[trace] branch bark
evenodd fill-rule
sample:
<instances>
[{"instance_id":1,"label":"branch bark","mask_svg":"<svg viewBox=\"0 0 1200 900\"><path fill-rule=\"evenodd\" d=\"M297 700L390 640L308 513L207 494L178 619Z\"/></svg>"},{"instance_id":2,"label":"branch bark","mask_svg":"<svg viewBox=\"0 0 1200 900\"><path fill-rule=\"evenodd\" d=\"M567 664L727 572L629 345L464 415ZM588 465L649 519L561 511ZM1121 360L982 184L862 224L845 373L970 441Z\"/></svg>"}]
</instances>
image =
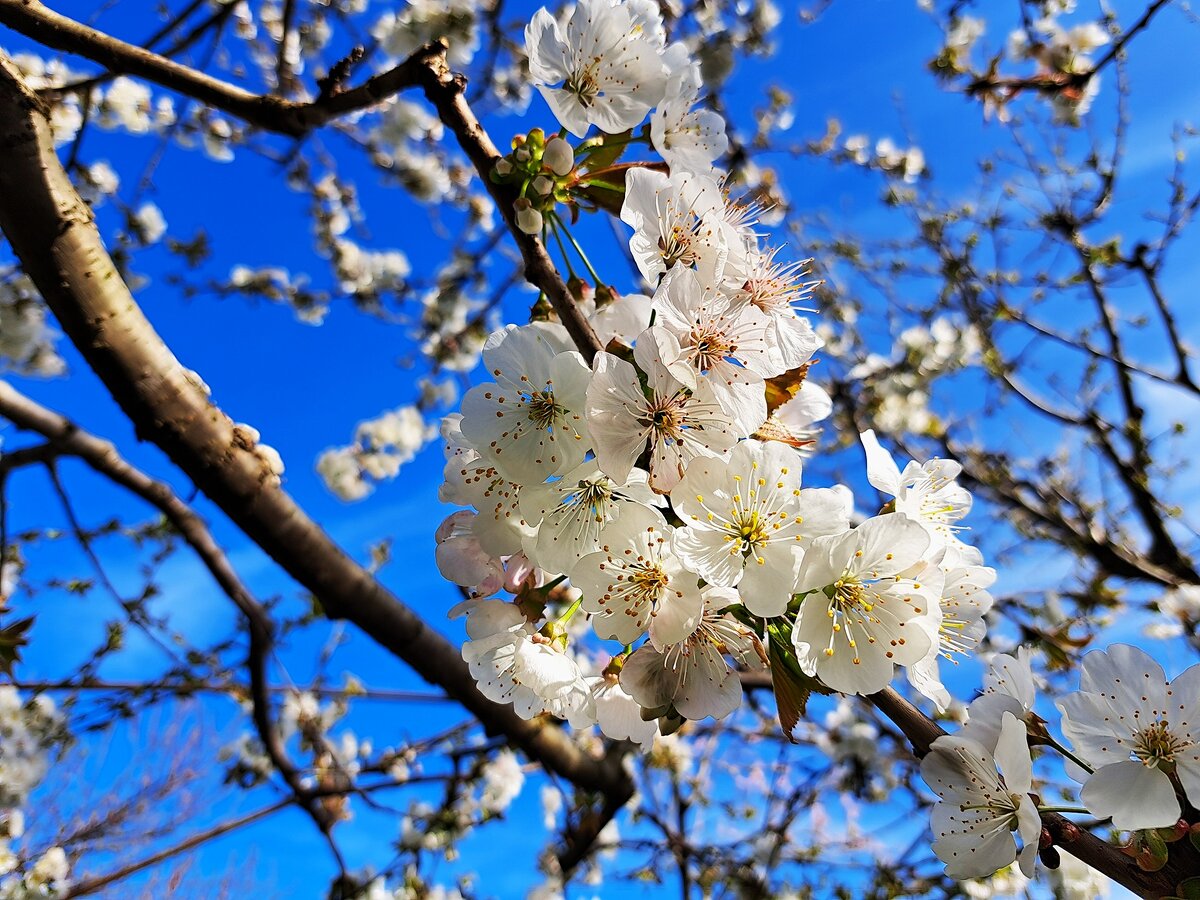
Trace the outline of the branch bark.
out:
<instances>
[{"instance_id":1,"label":"branch bark","mask_svg":"<svg viewBox=\"0 0 1200 900\"><path fill-rule=\"evenodd\" d=\"M0 23L55 50L77 55L101 64L112 73L136 75L239 118L264 130L299 138L345 114L371 106L398 92L416 85L419 74L429 66L430 57L438 55L438 46L424 48L396 66L347 91L323 94L311 102L296 102L279 96L256 94L146 49L125 42L62 15L34 0L0 0Z\"/></svg>"},{"instance_id":2,"label":"branch bark","mask_svg":"<svg viewBox=\"0 0 1200 900\"><path fill-rule=\"evenodd\" d=\"M472 712L490 734L502 734L534 760L581 787L606 794L621 794L629 786L625 772L583 753L559 728L521 719L511 708L494 704L480 694L457 649L341 550L277 483L265 459L206 394L154 330L116 270L94 224L91 212L74 188L55 153L45 107L21 81L15 67L0 54L0 227L65 332L107 387L142 437L158 445L240 528L297 581L318 597L328 615L352 622Z\"/></svg>"}]
</instances>

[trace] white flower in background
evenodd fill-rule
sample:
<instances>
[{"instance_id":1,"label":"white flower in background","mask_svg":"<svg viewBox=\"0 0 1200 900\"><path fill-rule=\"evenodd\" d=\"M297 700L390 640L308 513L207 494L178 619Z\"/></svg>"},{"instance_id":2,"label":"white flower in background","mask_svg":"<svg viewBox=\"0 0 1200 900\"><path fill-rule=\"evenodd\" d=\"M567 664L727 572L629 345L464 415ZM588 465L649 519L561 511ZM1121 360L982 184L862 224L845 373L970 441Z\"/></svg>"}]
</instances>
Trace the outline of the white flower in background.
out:
<instances>
[{"instance_id":1,"label":"white flower in background","mask_svg":"<svg viewBox=\"0 0 1200 900\"><path fill-rule=\"evenodd\" d=\"M957 656L964 655L975 648L986 634L987 626L985 618L994 601L986 588L996 581L995 569L981 566L963 566L946 572L939 602L942 613L937 635L937 642L926 657L908 668L907 673L910 683L937 704L938 712L944 712L952 702L951 696L941 681L938 670L940 657L957 664Z\"/></svg>"},{"instance_id":2,"label":"white flower in background","mask_svg":"<svg viewBox=\"0 0 1200 900\"><path fill-rule=\"evenodd\" d=\"M51 752L63 737L64 718L49 698L41 694L24 702L17 690L8 684L0 687L0 808L16 808L25 804L31 791L39 784L49 769Z\"/></svg>"},{"instance_id":3,"label":"white flower in background","mask_svg":"<svg viewBox=\"0 0 1200 900\"><path fill-rule=\"evenodd\" d=\"M801 670L842 693L870 694L883 689L891 680L895 664L908 666L926 657L935 639L937 601L925 585L902 575L922 562L930 549L930 536L919 523L900 513L873 517L844 535L816 538L804 553L795 590L803 595L793 633L793 643Z\"/></svg>"},{"instance_id":4,"label":"white flower in background","mask_svg":"<svg viewBox=\"0 0 1200 900\"><path fill-rule=\"evenodd\" d=\"M680 171L685 172L708 173L716 159L724 154L728 148L724 119L713 110L694 108L698 102L702 83L698 64L690 63L673 73L668 81L664 98L652 115L650 121L652 143L669 166L672 173Z\"/></svg>"},{"instance_id":5,"label":"white flower in background","mask_svg":"<svg viewBox=\"0 0 1200 900\"><path fill-rule=\"evenodd\" d=\"M132 222L142 242L146 244L152 244L158 242L166 232L167 226L162 212L156 205L150 202L146 202L141 205L133 215Z\"/></svg>"},{"instance_id":6,"label":"white flower in background","mask_svg":"<svg viewBox=\"0 0 1200 900\"><path fill-rule=\"evenodd\" d=\"M874 724L862 720L857 707L843 698L839 698L837 705L824 716L823 727L816 736L816 746L833 762L848 763L864 767L879 768L880 751L878 730Z\"/></svg>"},{"instance_id":7,"label":"white flower in background","mask_svg":"<svg viewBox=\"0 0 1200 900\"><path fill-rule=\"evenodd\" d=\"M808 362L823 343L807 320L797 316L796 304L810 301L813 289L821 282L804 279L809 275L808 261L785 263L775 260L780 248L774 248L766 252L755 249L748 254L737 296L767 316L767 329L772 352L778 356L778 371L792 370Z\"/></svg>"},{"instance_id":8,"label":"white flower in background","mask_svg":"<svg viewBox=\"0 0 1200 900\"><path fill-rule=\"evenodd\" d=\"M729 256L732 231L724 221L725 201L718 184L708 176L689 173L675 173L670 176L645 168L633 168L626 175L626 191L620 218L634 230L629 242L630 250L641 273L650 285L656 287L660 277L673 267L696 268L706 283L715 283L716 274Z\"/></svg>"},{"instance_id":9,"label":"white flower in background","mask_svg":"<svg viewBox=\"0 0 1200 900\"><path fill-rule=\"evenodd\" d=\"M767 414L763 380L783 372L768 341L767 317L751 306L702 283L694 270L676 268L670 271L657 290L653 302L656 326L671 332L680 345L680 357L708 380L718 400L743 434L751 434L766 420Z\"/></svg>"},{"instance_id":10,"label":"white flower in background","mask_svg":"<svg viewBox=\"0 0 1200 900\"><path fill-rule=\"evenodd\" d=\"M483 364L495 381L476 385L463 398L462 432L480 454L493 463L500 472L519 484L536 483L580 464L589 445L583 410L590 372L581 355L574 350L564 327L555 324L536 323L522 327L511 326L491 334L483 350Z\"/></svg>"},{"instance_id":11,"label":"white flower in background","mask_svg":"<svg viewBox=\"0 0 1200 900\"><path fill-rule=\"evenodd\" d=\"M1059 867L1048 871L1048 879L1055 894L1055 900L1103 900L1111 895L1113 884L1112 880L1070 854L1065 853L1061 855Z\"/></svg>"},{"instance_id":12,"label":"white flower in background","mask_svg":"<svg viewBox=\"0 0 1200 900\"><path fill-rule=\"evenodd\" d=\"M738 600L735 591L711 587L705 593L704 611L694 631L683 640L660 649L648 642L635 651L625 662L620 675L621 686L645 709L658 710L673 707L684 719L697 720L710 716L719 719L733 712L741 704L742 688L737 671L729 666L724 657L728 653L746 664L764 663L764 653L755 633L721 610Z\"/></svg>"},{"instance_id":13,"label":"white flower in background","mask_svg":"<svg viewBox=\"0 0 1200 900\"><path fill-rule=\"evenodd\" d=\"M634 359L649 378L644 391L636 369L627 361L604 351L595 356L593 377L587 389L586 413L597 461L602 470L616 481L625 482L648 441L651 453L649 485L657 492L666 494L678 484L689 462L699 456L722 457L741 437L705 379L697 380L689 365L679 360L680 347L674 337L662 329L650 328L635 342Z\"/></svg>"},{"instance_id":14,"label":"white flower in background","mask_svg":"<svg viewBox=\"0 0 1200 900\"><path fill-rule=\"evenodd\" d=\"M1077 754L1096 770L1084 782L1080 796L1085 807L1099 818L1112 818L1114 827L1127 830L1172 826L1179 818L1181 810L1170 775L1175 774L1191 804L1200 803L1200 666L1196 664L1168 683L1161 666L1143 651L1130 645L1116 644L1103 651L1091 651L1083 657L1079 691L1056 701L1062 716L1062 730Z\"/></svg>"},{"instance_id":15,"label":"white flower in background","mask_svg":"<svg viewBox=\"0 0 1200 900\"><path fill-rule=\"evenodd\" d=\"M1023 874L1032 878L1042 825L1037 808L1029 794L1032 787L1032 764L1024 725L1009 713L1004 716L1000 738L994 753L977 742L954 735L939 736L921 763L922 777L942 800L933 809L931 826L935 839L931 849L946 865L946 875L958 879L988 876L1018 860ZM1022 839L1019 853L1013 833Z\"/></svg>"},{"instance_id":16,"label":"white flower in background","mask_svg":"<svg viewBox=\"0 0 1200 900\"><path fill-rule=\"evenodd\" d=\"M684 561L710 583L722 587L738 586L742 601L755 616L778 616L784 612L795 589L798 570L805 549L816 536L841 534L849 529L849 505L843 492L832 489L801 489L802 460L794 450L779 443L748 440L736 444L728 461L695 460L671 496L676 510L686 527L677 534L676 545Z\"/></svg>"},{"instance_id":17,"label":"white flower in background","mask_svg":"<svg viewBox=\"0 0 1200 900\"><path fill-rule=\"evenodd\" d=\"M505 812L520 793L525 781L525 777L518 759L510 749L502 748L484 765L481 775L483 786L483 792L480 803L481 808L486 814L497 815Z\"/></svg>"},{"instance_id":18,"label":"white flower in background","mask_svg":"<svg viewBox=\"0 0 1200 900\"><path fill-rule=\"evenodd\" d=\"M663 61L661 43L652 26L662 29L661 19L653 23L631 11L632 4L602 0L579 0L564 27L544 7L538 11L524 31L531 79L546 100L559 122L577 137L583 138L593 124L612 135L638 125L663 96L668 74Z\"/></svg>"},{"instance_id":19,"label":"white flower in background","mask_svg":"<svg viewBox=\"0 0 1200 900\"><path fill-rule=\"evenodd\" d=\"M675 529L668 526L660 513L647 507L631 506L602 532L602 549L581 558L571 571L571 583L583 593L583 610L592 614L592 624L598 636L630 644L649 630L651 642L658 648L684 640L695 628L703 606L696 573L687 569L679 556Z\"/></svg>"},{"instance_id":20,"label":"white flower in background","mask_svg":"<svg viewBox=\"0 0 1200 900\"><path fill-rule=\"evenodd\" d=\"M1185 633L1185 625L1192 625L1200 620L1200 585L1179 585L1167 590L1157 604L1159 612L1162 618L1148 624L1144 632L1150 636L1162 639L1179 636Z\"/></svg>"},{"instance_id":21,"label":"white flower in background","mask_svg":"<svg viewBox=\"0 0 1200 900\"><path fill-rule=\"evenodd\" d=\"M931 533L955 551L962 565L980 565L983 559L978 550L963 542L956 536L962 527L957 523L968 514L972 505L972 495L955 481L962 470L961 465L954 460L932 459L922 464L911 460L902 472L886 449L881 446L872 429L860 434L867 460L867 474L869 482L880 491L894 498L895 511L906 514L924 525Z\"/></svg>"},{"instance_id":22,"label":"white flower in background","mask_svg":"<svg viewBox=\"0 0 1200 900\"><path fill-rule=\"evenodd\" d=\"M316 465L316 470L329 490L343 500L350 501L362 499L371 493L373 486L365 480L353 447L327 449L319 456Z\"/></svg>"},{"instance_id":23,"label":"white flower in background","mask_svg":"<svg viewBox=\"0 0 1200 900\"><path fill-rule=\"evenodd\" d=\"M968 54L978 40L986 32L986 21L970 16L959 16L953 20L953 25L947 35L947 45Z\"/></svg>"},{"instance_id":24,"label":"white flower in background","mask_svg":"<svg viewBox=\"0 0 1200 900\"><path fill-rule=\"evenodd\" d=\"M38 894L51 896L59 890L65 887L70 873L68 861L64 850L60 847L55 846L48 849L34 864L27 877L28 883L33 887L42 889Z\"/></svg>"},{"instance_id":25,"label":"white flower in background","mask_svg":"<svg viewBox=\"0 0 1200 900\"><path fill-rule=\"evenodd\" d=\"M596 706L597 723L604 735L613 740L629 740L637 744L643 752L650 751L659 732L657 720L645 721L641 715L642 707L620 684L618 674L603 674L587 679L591 685Z\"/></svg>"},{"instance_id":26,"label":"white flower in background","mask_svg":"<svg viewBox=\"0 0 1200 900\"><path fill-rule=\"evenodd\" d=\"M568 574L581 556L599 550L602 530L620 517L622 509L628 505L661 506L665 502L651 491L647 483L648 473L634 467L625 484L619 484L602 472L592 459L554 480L521 488L519 504L523 519L537 529L536 537L527 539L525 543L527 553L544 569Z\"/></svg>"},{"instance_id":27,"label":"white flower in background","mask_svg":"<svg viewBox=\"0 0 1200 900\"><path fill-rule=\"evenodd\" d=\"M470 63L480 43L476 26L479 15L480 0L408 0L398 12L389 12L383 15L373 27L371 33L388 55L396 59L403 59L438 38L445 38L449 47L447 59L454 67L463 67Z\"/></svg>"},{"instance_id":28,"label":"white flower in background","mask_svg":"<svg viewBox=\"0 0 1200 900\"><path fill-rule=\"evenodd\" d=\"M98 124L105 129L122 128L132 134L144 134L150 131L152 126L150 115L152 108L152 97L150 89L140 82L123 75L113 79L108 86L99 105L99 113Z\"/></svg>"}]
</instances>

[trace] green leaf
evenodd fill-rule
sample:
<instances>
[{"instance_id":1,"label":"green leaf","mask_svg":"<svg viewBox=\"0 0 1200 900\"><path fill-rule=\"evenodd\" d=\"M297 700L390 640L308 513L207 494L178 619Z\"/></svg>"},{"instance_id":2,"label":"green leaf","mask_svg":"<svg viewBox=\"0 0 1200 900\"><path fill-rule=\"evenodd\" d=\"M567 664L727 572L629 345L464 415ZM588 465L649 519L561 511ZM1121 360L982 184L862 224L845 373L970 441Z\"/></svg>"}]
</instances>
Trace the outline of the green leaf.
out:
<instances>
[{"instance_id":1,"label":"green leaf","mask_svg":"<svg viewBox=\"0 0 1200 900\"><path fill-rule=\"evenodd\" d=\"M629 145L629 141L632 135L632 128L619 134L611 135L604 135L601 145L587 156L587 166L589 170L594 171L612 166L619 160Z\"/></svg>"},{"instance_id":2,"label":"green leaf","mask_svg":"<svg viewBox=\"0 0 1200 900\"><path fill-rule=\"evenodd\" d=\"M781 728L790 741L795 742L792 734L796 726L805 714L808 700L814 690L820 693L827 693L826 689L813 678L802 672L794 655L791 643L791 623L781 619L769 624L767 629L768 643L768 655L772 676L772 682L777 704L777 713Z\"/></svg>"},{"instance_id":3,"label":"green leaf","mask_svg":"<svg viewBox=\"0 0 1200 900\"><path fill-rule=\"evenodd\" d=\"M13 674L13 666L21 660L20 656L21 648L29 643L27 634L34 621L34 617L27 617L0 628L0 669L11 678Z\"/></svg>"},{"instance_id":4,"label":"green leaf","mask_svg":"<svg viewBox=\"0 0 1200 900\"><path fill-rule=\"evenodd\" d=\"M1178 884L1177 889L1180 897L1184 900L1200 900L1200 876L1188 878Z\"/></svg>"}]
</instances>

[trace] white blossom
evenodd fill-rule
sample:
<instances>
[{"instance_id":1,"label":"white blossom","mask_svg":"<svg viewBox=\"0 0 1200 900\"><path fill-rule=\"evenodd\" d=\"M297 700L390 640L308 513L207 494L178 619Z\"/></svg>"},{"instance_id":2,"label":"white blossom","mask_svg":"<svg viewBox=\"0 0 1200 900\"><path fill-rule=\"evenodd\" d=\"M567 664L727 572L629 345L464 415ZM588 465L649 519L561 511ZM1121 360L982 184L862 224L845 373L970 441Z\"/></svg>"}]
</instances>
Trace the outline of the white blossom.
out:
<instances>
[{"instance_id":1,"label":"white blossom","mask_svg":"<svg viewBox=\"0 0 1200 900\"><path fill-rule=\"evenodd\" d=\"M606 0L579 0L564 27L544 8L535 13L524 34L531 78L560 122L577 137L584 137L592 124L613 135L640 124L650 109L662 100L668 72L661 58L661 49L647 32L647 25L661 27L661 21L654 23L632 12L633 4Z\"/></svg>"},{"instance_id":2,"label":"white blossom","mask_svg":"<svg viewBox=\"0 0 1200 900\"><path fill-rule=\"evenodd\" d=\"M1010 714L1005 714L995 753L973 740L949 734L936 739L921 764L922 777L942 801L934 806L931 825L934 836L933 851L946 865L946 874L957 879L988 876L1018 859L1023 874L1032 877L1042 825L1037 808L1029 794L1032 786L1032 764L1024 725ZM1022 839L1019 853L1013 833Z\"/></svg>"},{"instance_id":3,"label":"white blossom","mask_svg":"<svg viewBox=\"0 0 1200 900\"><path fill-rule=\"evenodd\" d=\"M541 484L525 486L520 493L519 507L526 522L537 528L536 537L527 538L524 543L527 553L545 569L569 574L581 556L599 550L601 532L619 518L623 509L630 505L662 505L663 501L648 488L648 472L634 468L623 485L601 472L594 460L587 460L559 478Z\"/></svg>"},{"instance_id":4,"label":"white blossom","mask_svg":"<svg viewBox=\"0 0 1200 900\"><path fill-rule=\"evenodd\" d=\"M684 718L698 720L710 716L719 719L733 712L741 703L742 687L737 671L728 665L723 654L731 654L747 664L761 659L763 651L752 631L724 612L724 608L737 600L736 592L713 587L706 592L704 610L693 632L681 641L659 648L648 642L635 651L625 662L620 675L621 686L642 706L649 710L665 710L671 706Z\"/></svg>"},{"instance_id":5,"label":"white blossom","mask_svg":"<svg viewBox=\"0 0 1200 900\"><path fill-rule=\"evenodd\" d=\"M669 492L680 481L689 462L699 456L723 456L740 436L705 379L697 379L687 362L681 362L679 344L669 332L653 327L639 337L634 352L636 362L649 379L644 392L635 368L627 361L604 351L595 355L593 377L587 389L586 415L599 467L615 480L624 482L646 446L650 444L650 487L661 493Z\"/></svg>"},{"instance_id":6,"label":"white blossom","mask_svg":"<svg viewBox=\"0 0 1200 900\"><path fill-rule=\"evenodd\" d=\"M679 642L694 630L703 606L696 573L687 569L679 556L675 529L668 526L660 513L647 507L632 506L603 531L601 549L582 558L572 569L572 582L583 593L583 609L592 614L592 625L599 637L616 639L625 644L632 643L649 629L651 641L658 648Z\"/></svg>"},{"instance_id":7,"label":"white blossom","mask_svg":"<svg viewBox=\"0 0 1200 900\"><path fill-rule=\"evenodd\" d=\"M664 99L657 107L650 120L652 143L668 164L672 172L708 173L716 159L724 154L728 148L724 119L713 110L694 108L698 102L702 84L698 65L693 63L684 66L670 76L666 87Z\"/></svg>"},{"instance_id":8,"label":"white blossom","mask_svg":"<svg viewBox=\"0 0 1200 900\"><path fill-rule=\"evenodd\" d=\"M461 430L477 451L495 465L499 471L519 483L535 483L574 467L582 460L589 444L583 409L590 371L580 354L573 349L564 327L546 323L535 323L521 328L511 327L493 333L483 348L484 367L495 380L474 386L464 397Z\"/></svg>"},{"instance_id":9,"label":"white blossom","mask_svg":"<svg viewBox=\"0 0 1200 900\"><path fill-rule=\"evenodd\" d=\"M807 674L820 678L829 688L845 693L871 694L882 689L891 681L895 664L908 666L925 657L934 641L930 634L938 622L931 615L938 608L936 595L931 597L927 586L903 575L923 561L930 548L930 537L917 522L900 513L875 517L842 535L816 538L804 554L795 591L806 595L800 605L792 638L800 667Z\"/></svg>"},{"instance_id":10,"label":"white blossom","mask_svg":"<svg viewBox=\"0 0 1200 900\"><path fill-rule=\"evenodd\" d=\"M1079 691L1056 701L1062 716L1062 730L1078 755L1095 769L1085 780L1080 796L1087 809L1099 818L1112 818L1115 828L1126 830L1171 826L1179 819L1181 810L1170 775L1174 773L1191 803L1200 803L1200 666L1196 664L1168 683L1161 666L1139 648L1117 643L1104 651L1093 651L1083 656Z\"/></svg>"},{"instance_id":11,"label":"white blossom","mask_svg":"<svg viewBox=\"0 0 1200 900\"><path fill-rule=\"evenodd\" d=\"M795 589L800 562L805 549L816 536L841 534L849 529L849 510L845 495L832 489L801 489L802 460L794 450L779 443L747 440L735 446L728 461L695 460L672 495L674 506L686 526L678 535L677 544L681 557L710 583L722 587L738 587L743 602L754 615L777 616L783 613Z\"/></svg>"},{"instance_id":12,"label":"white blossom","mask_svg":"<svg viewBox=\"0 0 1200 900\"><path fill-rule=\"evenodd\" d=\"M707 282L713 283L730 253L731 230L723 219L725 203L718 184L708 176L684 172L667 175L645 168L633 168L626 175L626 192L620 219L635 230L629 241L630 250L641 273L648 283L656 287L660 277L673 267L696 268Z\"/></svg>"}]
</instances>

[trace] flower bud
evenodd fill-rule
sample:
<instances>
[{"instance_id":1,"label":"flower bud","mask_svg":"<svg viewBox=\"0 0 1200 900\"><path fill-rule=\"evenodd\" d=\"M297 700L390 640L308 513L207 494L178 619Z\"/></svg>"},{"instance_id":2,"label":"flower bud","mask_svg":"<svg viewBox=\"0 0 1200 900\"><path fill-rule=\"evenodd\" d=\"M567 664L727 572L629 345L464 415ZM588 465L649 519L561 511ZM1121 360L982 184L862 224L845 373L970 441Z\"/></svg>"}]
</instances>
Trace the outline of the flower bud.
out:
<instances>
[{"instance_id":1,"label":"flower bud","mask_svg":"<svg viewBox=\"0 0 1200 900\"><path fill-rule=\"evenodd\" d=\"M533 208L529 201L524 198L518 198L514 203L517 227L524 233L532 235L539 235L543 227L543 218L541 212Z\"/></svg>"},{"instance_id":2,"label":"flower bud","mask_svg":"<svg viewBox=\"0 0 1200 900\"><path fill-rule=\"evenodd\" d=\"M566 176L573 170L575 163L573 150L569 142L562 138L556 136L547 143L543 156L543 161L556 176Z\"/></svg>"},{"instance_id":3,"label":"flower bud","mask_svg":"<svg viewBox=\"0 0 1200 900\"><path fill-rule=\"evenodd\" d=\"M554 189L555 185L553 180L543 175L540 175L533 179L531 186L534 192L539 196L545 197L551 194Z\"/></svg>"},{"instance_id":4,"label":"flower bud","mask_svg":"<svg viewBox=\"0 0 1200 900\"><path fill-rule=\"evenodd\" d=\"M512 173L514 168L511 162L506 158L500 158L496 163L494 169L495 173L502 177L506 176Z\"/></svg>"},{"instance_id":5,"label":"flower bud","mask_svg":"<svg viewBox=\"0 0 1200 900\"><path fill-rule=\"evenodd\" d=\"M520 163L524 163L529 161L531 157L531 151L526 147L522 146L515 149L512 154L513 158Z\"/></svg>"}]
</instances>

